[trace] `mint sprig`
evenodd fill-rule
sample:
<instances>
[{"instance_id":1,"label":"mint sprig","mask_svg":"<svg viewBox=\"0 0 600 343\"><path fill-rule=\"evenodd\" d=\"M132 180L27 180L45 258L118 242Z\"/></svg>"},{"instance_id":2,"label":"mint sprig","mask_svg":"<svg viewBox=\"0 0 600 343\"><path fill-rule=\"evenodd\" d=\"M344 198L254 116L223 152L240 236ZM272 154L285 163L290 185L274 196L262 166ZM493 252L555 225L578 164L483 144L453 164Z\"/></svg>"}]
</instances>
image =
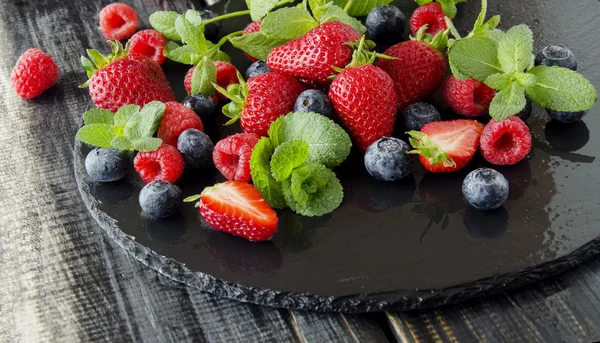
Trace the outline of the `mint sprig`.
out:
<instances>
[{"instance_id":1,"label":"mint sprig","mask_svg":"<svg viewBox=\"0 0 600 343\"><path fill-rule=\"evenodd\" d=\"M83 114L84 126L79 129L76 135L77 139L85 143L95 146L105 148L115 148L123 150L154 151L158 149L162 143L161 139L153 137L160 121L165 110L165 105L161 102L155 101L147 104L141 109L136 105L127 105L122 107L114 114L110 111L99 109L92 109Z\"/></svg>"},{"instance_id":2,"label":"mint sprig","mask_svg":"<svg viewBox=\"0 0 600 343\"><path fill-rule=\"evenodd\" d=\"M457 12L457 8L456 5L460 3L466 2L468 0L435 0L435 2L439 3L441 6L443 11L446 16L452 19L456 16ZM434 2L434 0L415 0L418 5L421 6L425 5L429 3Z\"/></svg>"},{"instance_id":3,"label":"mint sprig","mask_svg":"<svg viewBox=\"0 0 600 343\"><path fill-rule=\"evenodd\" d=\"M195 95L200 94L206 96L211 96L215 94L215 89L213 85L217 82L217 70L212 61L208 56L205 56L198 64L194 70L192 75L191 84L191 95Z\"/></svg>"}]
</instances>

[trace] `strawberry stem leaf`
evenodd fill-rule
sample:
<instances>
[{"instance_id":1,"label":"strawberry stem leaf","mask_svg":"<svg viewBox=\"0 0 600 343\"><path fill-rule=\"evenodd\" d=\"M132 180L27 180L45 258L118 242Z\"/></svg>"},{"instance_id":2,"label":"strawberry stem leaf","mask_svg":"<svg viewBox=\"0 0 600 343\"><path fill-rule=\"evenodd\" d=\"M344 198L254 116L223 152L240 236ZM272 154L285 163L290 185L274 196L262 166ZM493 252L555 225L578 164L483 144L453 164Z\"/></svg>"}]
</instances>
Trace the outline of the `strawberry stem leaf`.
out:
<instances>
[{"instance_id":1,"label":"strawberry stem leaf","mask_svg":"<svg viewBox=\"0 0 600 343\"><path fill-rule=\"evenodd\" d=\"M452 167L456 166L454 160L440 147L429 139L427 135L419 131L411 130L413 131L406 132L409 136L409 142L414 149L406 153L409 154L418 154L423 156L429 160L432 165L437 165L441 163L446 167Z\"/></svg>"}]
</instances>

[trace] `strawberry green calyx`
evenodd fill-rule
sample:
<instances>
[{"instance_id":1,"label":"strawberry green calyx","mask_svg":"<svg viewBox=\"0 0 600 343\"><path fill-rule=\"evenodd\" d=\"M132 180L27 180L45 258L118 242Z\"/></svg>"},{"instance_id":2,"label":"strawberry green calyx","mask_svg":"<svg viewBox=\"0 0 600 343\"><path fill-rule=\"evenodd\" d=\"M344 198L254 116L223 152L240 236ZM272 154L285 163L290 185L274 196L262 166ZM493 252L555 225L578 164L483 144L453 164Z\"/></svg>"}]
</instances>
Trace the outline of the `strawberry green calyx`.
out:
<instances>
[{"instance_id":1,"label":"strawberry green calyx","mask_svg":"<svg viewBox=\"0 0 600 343\"><path fill-rule=\"evenodd\" d=\"M105 56L101 54L98 50L92 49L86 50L89 58L81 55L81 63L84 69L86 70L88 78L89 78L98 70L106 66L119 59L127 56L129 52L129 43L124 47L120 42L115 40L116 41L108 41L111 46L111 53ZM87 88L89 84L89 79L87 82L80 86L80 88Z\"/></svg>"},{"instance_id":2,"label":"strawberry green calyx","mask_svg":"<svg viewBox=\"0 0 600 343\"><path fill-rule=\"evenodd\" d=\"M450 29L448 29L441 31L434 36L430 34L425 33L429 25L423 25L417 33L416 37L411 36L411 40L424 42L432 48L442 53L444 53L448 47Z\"/></svg>"},{"instance_id":3,"label":"strawberry green calyx","mask_svg":"<svg viewBox=\"0 0 600 343\"><path fill-rule=\"evenodd\" d=\"M215 83L213 83L214 88L220 93L226 97L231 101L222 108L222 113L226 116L231 119L224 125L230 125L236 122L240 117L245 105L246 98L248 97L248 86L246 82L240 72L238 70L237 75L239 84L231 84L225 89L219 86Z\"/></svg>"},{"instance_id":4,"label":"strawberry green calyx","mask_svg":"<svg viewBox=\"0 0 600 343\"><path fill-rule=\"evenodd\" d=\"M200 202L199 201L206 190L207 189L213 187L208 187L201 193L203 194L197 194L189 196L184 199L183 200L184 203L187 203L196 202L195 205L196 208L200 206Z\"/></svg>"},{"instance_id":5,"label":"strawberry green calyx","mask_svg":"<svg viewBox=\"0 0 600 343\"><path fill-rule=\"evenodd\" d=\"M411 154L418 154L423 156L429 159L429 162L433 165L437 165L441 163L446 167L455 167L456 164L452 158L440 147L429 139L427 135L419 131L412 130L406 133L410 136L409 141L410 145L415 149L406 153Z\"/></svg>"},{"instance_id":6,"label":"strawberry green calyx","mask_svg":"<svg viewBox=\"0 0 600 343\"><path fill-rule=\"evenodd\" d=\"M366 37L363 35L360 40L346 44L354 49L353 56L351 62L343 68L332 66L332 69L339 73L348 68L355 68L374 63L377 58L390 60L396 58L371 51L376 46L374 42L370 40L366 40ZM330 78L335 78L336 74Z\"/></svg>"}]
</instances>

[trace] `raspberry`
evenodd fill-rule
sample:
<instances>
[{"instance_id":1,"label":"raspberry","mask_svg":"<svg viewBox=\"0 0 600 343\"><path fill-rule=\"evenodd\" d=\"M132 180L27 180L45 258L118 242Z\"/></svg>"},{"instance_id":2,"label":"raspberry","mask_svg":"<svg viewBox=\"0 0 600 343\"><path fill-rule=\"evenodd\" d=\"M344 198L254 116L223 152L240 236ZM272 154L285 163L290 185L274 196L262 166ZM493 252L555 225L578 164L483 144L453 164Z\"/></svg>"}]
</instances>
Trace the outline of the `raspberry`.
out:
<instances>
[{"instance_id":1,"label":"raspberry","mask_svg":"<svg viewBox=\"0 0 600 343\"><path fill-rule=\"evenodd\" d=\"M512 165L518 163L530 152L532 145L532 140L529 128L518 116L513 116L500 122L498 122L493 119L485 126L481 138L480 145L483 156L488 162L497 165Z\"/></svg>"},{"instance_id":2,"label":"raspberry","mask_svg":"<svg viewBox=\"0 0 600 343\"><path fill-rule=\"evenodd\" d=\"M245 29L243 31L243 35L244 35L260 31L260 27L262 23L262 20L258 20L251 23L247 25ZM246 57L252 61L253 62L255 62L259 60L257 59L247 53L245 53Z\"/></svg>"},{"instance_id":3,"label":"raspberry","mask_svg":"<svg viewBox=\"0 0 600 343\"><path fill-rule=\"evenodd\" d=\"M410 25L413 36L416 36L420 28L424 25L428 25L428 26L425 32L434 35L443 30L448 29L445 20L445 15L440 4L435 2L431 2L416 9L410 19Z\"/></svg>"},{"instance_id":4,"label":"raspberry","mask_svg":"<svg viewBox=\"0 0 600 343\"><path fill-rule=\"evenodd\" d=\"M237 70L235 66L230 63L222 61L213 61L214 64L217 70L217 84L221 87L226 89L231 84L239 83L237 75ZM187 92L189 95L191 92L191 86L193 73L196 67L194 65L187 73L184 80L184 85ZM228 99L225 96L218 92L216 94L218 100L223 101Z\"/></svg>"},{"instance_id":5,"label":"raspberry","mask_svg":"<svg viewBox=\"0 0 600 343\"><path fill-rule=\"evenodd\" d=\"M443 86L443 93L445 100L452 109L458 114L468 117L473 117L482 115L488 113L490 104L495 95L495 91L486 85L474 79L462 80L457 80L452 74Z\"/></svg>"},{"instance_id":6,"label":"raspberry","mask_svg":"<svg viewBox=\"0 0 600 343\"><path fill-rule=\"evenodd\" d=\"M160 65L161 65L165 62L164 49L168 40L162 34L154 30L149 29L143 30L136 33L129 40L130 47L129 54L140 54L148 57Z\"/></svg>"},{"instance_id":7,"label":"raspberry","mask_svg":"<svg viewBox=\"0 0 600 343\"><path fill-rule=\"evenodd\" d=\"M227 137L216 144L213 151L213 160L216 167L227 179L246 182L250 181L251 177L250 168L250 158L254 147L260 138L259 135L252 133L242 133Z\"/></svg>"},{"instance_id":8,"label":"raspberry","mask_svg":"<svg viewBox=\"0 0 600 343\"><path fill-rule=\"evenodd\" d=\"M127 38L134 34L138 27L139 21L137 12L131 7L122 3L113 3L104 7L99 14L101 31L105 38L111 40L122 40Z\"/></svg>"},{"instance_id":9,"label":"raspberry","mask_svg":"<svg viewBox=\"0 0 600 343\"><path fill-rule=\"evenodd\" d=\"M165 144L176 146L179 135L185 130L193 128L202 131L204 130L203 123L193 110L177 102L167 102L165 111L160 122L157 133L158 137L162 139Z\"/></svg>"},{"instance_id":10,"label":"raspberry","mask_svg":"<svg viewBox=\"0 0 600 343\"><path fill-rule=\"evenodd\" d=\"M184 170L184 159L175 147L167 144L162 144L159 149L153 152L139 152L134 159L134 168L139 174L141 178L145 183L149 183L153 181L158 180L173 182L177 181L181 176Z\"/></svg>"},{"instance_id":11,"label":"raspberry","mask_svg":"<svg viewBox=\"0 0 600 343\"><path fill-rule=\"evenodd\" d=\"M53 85L59 77L59 70L52 58L39 49L34 48L26 51L20 56L11 74L11 83L14 90L20 97L30 99L38 96Z\"/></svg>"}]
</instances>

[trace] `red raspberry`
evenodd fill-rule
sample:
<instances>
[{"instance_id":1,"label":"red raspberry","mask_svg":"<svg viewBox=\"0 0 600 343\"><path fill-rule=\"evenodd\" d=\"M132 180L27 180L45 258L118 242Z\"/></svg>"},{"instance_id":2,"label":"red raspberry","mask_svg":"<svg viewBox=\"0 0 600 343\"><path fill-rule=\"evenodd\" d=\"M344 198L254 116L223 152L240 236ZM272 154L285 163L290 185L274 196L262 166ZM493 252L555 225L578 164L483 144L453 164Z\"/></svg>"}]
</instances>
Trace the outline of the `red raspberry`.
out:
<instances>
[{"instance_id":1,"label":"red raspberry","mask_svg":"<svg viewBox=\"0 0 600 343\"><path fill-rule=\"evenodd\" d=\"M260 31L260 27L262 23L262 20L258 20L247 25L247 26L243 31L243 35ZM244 54L253 62L256 62L258 59L252 56L247 53Z\"/></svg>"},{"instance_id":2,"label":"red raspberry","mask_svg":"<svg viewBox=\"0 0 600 343\"><path fill-rule=\"evenodd\" d=\"M483 115L488 113L490 104L494 97L496 92L485 84L474 79L462 80L457 80L452 74L447 80L443 87L443 93L445 100L452 109L458 114L468 117L473 117Z\"/></svg>"},{"instance_id":3,"label":"red raspberry","mask_svg":"<svg viewBox=\"0 0 600 343\"><path fill-rule=\"evenodd\" d=\"M139 174L141 178L146 184L156 180L161 180L171 182L177 181L183 173L184 169L184 159L175 147L167 144L162 144L159 149L153 152L139 152L134 159L134 168Z\"/></svg>"},{"instance_id":4,"label":"red raspberry","mask_svg":"<svg viewBox=\"0 0 600 343\"><path fill-rule=\"evenodd\" d=\"M140 54L148 57L160 65L161 65L165 62L164 49L168 40L160 33L151 29L143 30L136 33L129 40L130 47L129 54Z\"/></svg>"},{"instance_id":5,"label":"red raspberry","mask_svg":"<svg viewBox=\"0 0 600 343\"><path fill-rule=\"evenodd\" d=\"M512 165L517 163L527 156L531 149L532 145L532 140L529 128L518 116L513 116L500 122L498 122L493 119L486 125L481 136L480 145L483 156L488 162L497 165Z\"/></svg>"},{"instance_id":6,"label":"red raspberry","mask_svg":"<svg viewBox=\"0 0 600 343\"><path fill-rule=\"evenodd\" d=\"M37 97L54 84L59 77L59 70L52 58L39 49L34 48L26 51L20 56L11 74L11 83L14 90L20 97L29 99Z\"/></svg>"},{"instance_id":7,"label":"red raspberry","mask_svg":"<svg viewBox=\"0 0 600 343\"><path fill-rule=\"evenodd\" d=\"M413 36L416 36L420 28L424 25L428 25L428 26L425 32L434 35L443 30L448 29L445 20L445 15L440 4L435 2L432 2L425 5L418 7L413 13L410 20L410 25Z\"/></svg>"},{"instance_id":8,"label":"red raspberry","mask_svg":"<svg viewBox=\"0 0 600 343\"><path fill-rule=\"evenodd\" d=\"M237 75L237 70L235 66L230 63L222 61L213 61L214 64L217 70L217 84L221 87L226 89L231 84L239 83ZM194 65L187 73L184 80L184 85L187 92L189 95L191 92L191 84L193 73L196 67ZM222 101L227 100L227 97L218 92L216 94L218 100Z\"/></svg>"},{"instance_id":9,"label":"red raspberry","mask_svg":"<svg viewBox=\"0 0 600 343\"><path fill-rule=\"evenodd\" d=\"M113 3L104 7L99 14L101 31L105 38L111 40L122 40L127 38L134 34L138 27L139 23L137 11L131 7L122 3Z\"/></svg>"},{"instance_id":10,"label":"red raspberry","mask_svg":"<svg viewBox=\"0 0 600 343\"><path fill-rule=\"evenodd\" d=\"M167 102L165 111L161 119L157 132L158 137L162 139L163 143L175 146L177 146L177 141L180 134L187 129L194 128L203 131L204 127L200 117L190 108L176 102Z\"/></svg>"},{"instance_id":11,"label":"red raspberry","mask_svg":"<svg viewBox=\"0 0 600 343\"><path fill-rule=\"evenodd\" d=\"M252 133L242 133L227 137L216 144L213 151L213 160L216 167L227 179L246 182L250 181L251 177L250 168L250 158L254 147L260 139L259 135Z\"/></svg>"}]
</instances>

